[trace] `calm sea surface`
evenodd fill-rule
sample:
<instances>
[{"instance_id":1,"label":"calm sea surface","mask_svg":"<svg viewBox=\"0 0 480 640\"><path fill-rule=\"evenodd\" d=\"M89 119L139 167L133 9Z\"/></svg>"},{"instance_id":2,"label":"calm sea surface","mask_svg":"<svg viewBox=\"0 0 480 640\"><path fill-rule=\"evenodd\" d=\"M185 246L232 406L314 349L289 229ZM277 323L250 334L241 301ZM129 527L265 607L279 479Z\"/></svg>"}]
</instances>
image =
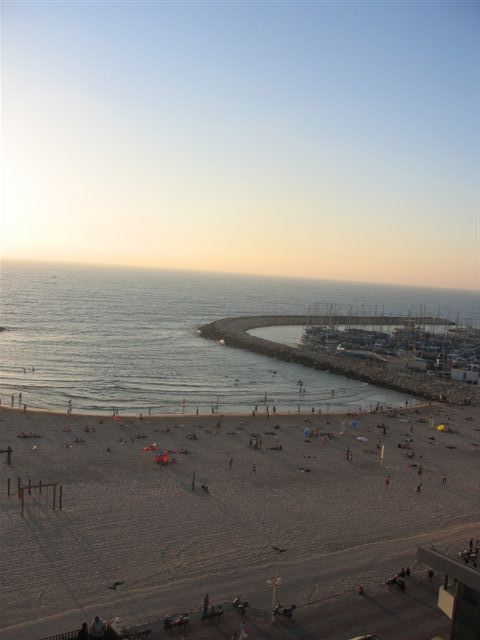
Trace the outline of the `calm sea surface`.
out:
<instances>
[{"instance_id":1,"label":"calm sea surface","mask_svg":"<svg viewBox=\"0 0 480 640\"><path fill-rule=\"evenodd\" d=\"M28 407L64 411L71 399L74 412L111 412L113 405L123 414L154 413L211 412L250 411L255 404L263 405L265 398L280 411L301 409L346 410L365 408L377 403L403 404L407 396L329 374L281 362L240 350L221 346L198 336L197 329L203 323L228 316L255 314L306 314L310 305L323 302L345 305L377 305L389 313L404 313L421 306L454 319L457 315L478 322L478 298L473 292L337 282L134 269L16 263L2 264L0 280L0 325L10 329L0 333L0 396L2 403L10 405L12 393L17 407L20 393ZM278 339L295 342L295 328L276 335ZM299 380L303 381L306 394L299 395Z\"/></svg>"}]
</instances>

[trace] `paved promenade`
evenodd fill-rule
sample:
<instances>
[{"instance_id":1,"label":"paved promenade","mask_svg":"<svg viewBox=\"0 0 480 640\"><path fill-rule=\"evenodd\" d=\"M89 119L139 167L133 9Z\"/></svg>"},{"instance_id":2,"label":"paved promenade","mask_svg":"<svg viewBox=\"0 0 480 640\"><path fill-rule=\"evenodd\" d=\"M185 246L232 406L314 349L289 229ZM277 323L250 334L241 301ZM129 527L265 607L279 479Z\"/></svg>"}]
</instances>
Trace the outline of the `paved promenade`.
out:
<instances>
[{"instance_id":1,"label":"paved promenade","mask_svg":"<svg viewBox=\"0 0 480 640\"><path fill-rule=\"evenodd\" d=\"M328 599L322 602L297 609L293 619L278 618L275 625L271 625L268 613L259 611L251 610L246 614L246 631L250 640L281 640L292 639L315 640L345 640L362 633L376 633L384 640L429 640L436 637L448 638L449 621L436 606L437 582L434 586L427 584L418 578L409 578L405 592L386 590L375 595L361 596L354 594ZM234 632L240 633L240 616L228 607L222 619L215 622L201 622L194 617L187 634L188 640L230 640ZM165 632L160 625L153 626L152 640L168 636L181 639L184 632Z\"/></svg>"},{"instance_id":2,"label":"paved promenade","mask_svg":"<svg viewBox=\"0 0 480 640\"><path fill-rule=\"evenodd\" d=\"M272 626L268 610L249 608L245 617L246 629L249 640L346 640L363 633L376 633L384 640L430 640L437 637L447 640L449 621L436 606L437 593L441 578L435 579L434 584L428 584L422 577L413 576L406 580L407 586L405 591L382 589L378 592L362 596L352 593L327 599L296 609L293 619L277 618L276 624ZM235 631L239 637L241 617L229 604L225 604L225 613L220 620L201 622L199 613L192 614L188 629L165 631L160 621L145 626L152 630L151 640L170 638L182 640L185 632L187 640L231 640ZM1 640L35 640L45 635L54 622L50 619L31 623L0 631ZM67 612L57 617L54 624L58 632L62 629L66 631L75 628L75 618ZM84 612L86 619L93 618L95 610Z\"/></svg>"}]
</instances>

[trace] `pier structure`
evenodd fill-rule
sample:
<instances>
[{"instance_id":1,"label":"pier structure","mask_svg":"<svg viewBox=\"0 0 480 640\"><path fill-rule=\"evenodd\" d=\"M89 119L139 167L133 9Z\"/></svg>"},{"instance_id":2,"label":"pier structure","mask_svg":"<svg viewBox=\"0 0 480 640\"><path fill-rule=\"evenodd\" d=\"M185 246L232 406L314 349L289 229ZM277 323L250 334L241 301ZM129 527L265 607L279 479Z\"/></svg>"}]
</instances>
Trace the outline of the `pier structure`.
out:
<instances>
[{"instance_id":1,"label":"pier structure","mask_svg":"<svg viewBox=\"0 0 480 640\"><path fill-rule=\"evenodd\" d=\"M436 332L427 332L427 328L433 327L447 335L450 330L468 332L469 340L477 340L479 329L457 325L453 320L430 314L423 316L387 315L382 313L362 315L344 313L337 305L323 308L319 307L311 308L307 315L279 315L252 316L221 319L198 328L201 336L217 341L227 346L242 348L280 360L326 371L431 400L448 402L452 404L478 404L480 400L480 386L473 384L466 384L445 375L429 375L427 369L411 365L418 361L416 340L413 349L391 355L372 350L343 348L339 349L331 343L330 347L322 348L322 340L317 344L304 338L315 328L337 330L360 328L367 331L371 328L390 327L413 333L415 328L424 327L426 336ZM255 328L282 325L299 325L304 327L302 345L294 347L251 335L248 331Z\"/></svg>"}]
</instances>

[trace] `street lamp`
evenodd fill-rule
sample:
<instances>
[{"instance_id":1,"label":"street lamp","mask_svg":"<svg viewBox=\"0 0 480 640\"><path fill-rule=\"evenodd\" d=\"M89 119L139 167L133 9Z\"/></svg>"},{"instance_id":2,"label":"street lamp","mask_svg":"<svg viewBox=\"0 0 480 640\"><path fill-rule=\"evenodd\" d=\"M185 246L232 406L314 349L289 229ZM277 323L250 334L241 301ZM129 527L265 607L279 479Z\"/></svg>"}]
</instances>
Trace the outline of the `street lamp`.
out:
<instances>
[{"instance_id":1,"label":"street lamp","mask_svg":"<svg viewBox=\"0 0 480 640\"><path fill-rule=\"evenodd\" d=\"M281 586L282 582L281 577L275 577L266 581L267 585L272 588L272 616L271 623L274 624L275 622L275 613L274 613L276 602L276 591L277 587Z\"/></svg>"},{"instance_id":2,"label":"street lamp","mask_svg":"<svg viewBox=\"0 0 480 640\"><path fill-rule=\"evenodd\" d=\"M278 576L277 561L275 561L274 567L274 571L275 575L271 578L267 580L267 585L272 588L272 616L271 623L274 624L275 622L275 616L274 612L276 603L276 590L282 583L282 579ZM276 545L272 545L272 549L275 553L279 555L286 552L287 550Z\"/></svg>"},{"instance_id":3,"label":"street lamp","mask_svg":"<svg viewBox=\"0 0 480 640\"><path fill-rule=\"evenodd\" d=\"M116 581L111 585L107 588L113 590L113 594L112 613L112 622L115 622L115 611L116 601L117 591L118 587L119 587L124 584L125 581Z\"/></svg>"}]
</instances>

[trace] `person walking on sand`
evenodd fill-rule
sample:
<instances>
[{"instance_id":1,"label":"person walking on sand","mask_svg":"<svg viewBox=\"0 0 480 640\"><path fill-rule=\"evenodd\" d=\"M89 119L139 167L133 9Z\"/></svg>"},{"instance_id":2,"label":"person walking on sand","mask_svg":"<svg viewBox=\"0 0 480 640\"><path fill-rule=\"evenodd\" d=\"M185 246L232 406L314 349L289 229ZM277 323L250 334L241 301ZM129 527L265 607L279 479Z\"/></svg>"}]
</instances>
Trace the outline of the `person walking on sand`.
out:
<instances>
[{"instance_id":1,"label":"person walking on sand","mask_svg":"<svg viewBox=\"0 0 480 640\"><path fill-rule=\"evenodd\" d=\"M248 636L246 632L245 625L245 623L242 619L240 626L240 631L239 640L245 640Z\"/></svg>"},{"instance_id":2,"label":"person walking on sand","mask_svg":"<svg viewBox=\"0 0 480 640\"><path fill-rule=\"evenodd\" d=\"M442 485L445 486L447 481L447 478L445 474L443 474L442 479Z\"/></svg>"},{"instance_id":3,"label":"person walking on sand","mask_svg":"<svg viewBox=\"0 0 480 640\"><path fill-rule=\"evenodd\" d=\"M253 464L250 471L251 473L256 474L256 466L257 465Z\"/></svg>"},{"instance_id":4,"label":"person walking on sand","mask_svg":"<svg viewBox=\"0 0 480 640\"><path fill-rule=\"evenodd\" d=\"M390 475L387 475L385 479L385 485L388 487L390 483Z\"/></svg>"},{"instance_id":5,"label":"person walking on sand","mask_svg":"<svg viewBox=\"0 0 480 640\"><path fill-rule=\"evenodd\" d=\"M231 457L229 461L229 469L231 470L233 462L233 457Z\"/></svg>"},{"instance_id":6,"label":"person walking on sand","mask_svg":"<svg viewBox=\"0 0 480 640\"><path fill-rule=\"evenodd\" d=\"M416 493L420 494L421 493L422 483L418 484L420 485L417 485L416 489Z\"/></svg>"},{"instance_id":7,"label":"person walking on sand","mask_svg":"<svg viewBox=\"0 0 480 640\"><path fill-rule=\"evenodd\" d=\"M206 618L208 610L209 604L209 596L207 593L204 598L203 605L203 610L202 619Z\"/></svg>"}]
</instances>

